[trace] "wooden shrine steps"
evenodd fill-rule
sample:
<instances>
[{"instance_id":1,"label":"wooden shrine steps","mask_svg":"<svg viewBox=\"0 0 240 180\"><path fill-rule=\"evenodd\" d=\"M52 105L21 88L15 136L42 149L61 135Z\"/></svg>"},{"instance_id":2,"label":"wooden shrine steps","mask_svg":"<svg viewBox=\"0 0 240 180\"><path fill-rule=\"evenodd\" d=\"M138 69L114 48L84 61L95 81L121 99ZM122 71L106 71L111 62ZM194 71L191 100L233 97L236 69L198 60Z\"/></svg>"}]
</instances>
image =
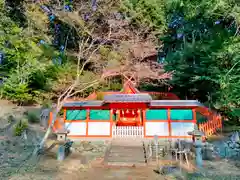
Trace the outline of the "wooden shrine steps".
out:
<instances>
[{"instance_id":1,"label":"wooden shrine steps","mask_svg":"<svg viewBox=\"0 0 240 180\"><path fill-rule=\"evenodd\" d=\"M140 140L133 140L135 139L130 140L122 139L123 140L114 139L109 149L106 153L105 160L104 158L105 165L110 166L122 166L126 167L145 166L146 164L146 158L145 156L143 142Z\"/></svg>"}]
</instances>

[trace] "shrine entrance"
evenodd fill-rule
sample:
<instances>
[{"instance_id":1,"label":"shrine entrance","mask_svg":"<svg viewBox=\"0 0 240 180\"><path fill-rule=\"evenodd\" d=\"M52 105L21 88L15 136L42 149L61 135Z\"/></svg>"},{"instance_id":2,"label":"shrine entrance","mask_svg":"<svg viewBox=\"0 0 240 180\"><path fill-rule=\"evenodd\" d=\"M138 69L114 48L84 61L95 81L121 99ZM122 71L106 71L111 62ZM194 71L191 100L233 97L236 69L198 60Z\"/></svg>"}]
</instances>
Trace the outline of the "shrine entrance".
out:
<instances>
[{"instance_id":1,"label":"shrine entrance","mask_svg":"<svg viewBox=\"0 0 240 180\"><path fill-rule=\"evenodd\" d=\"M142 118L142 111L138 109L123 109L119 110L116 110L115 112L116 122L116 126L141 126L143 125Z\"/></svg>"},{"instance_id":2,"label":"shrine entrance","mask_svg":"<svg viewBox=\"0 0 240 180\"><path fill-rule=\"evenodd\" d=\"M112 131L113 138L143 138L144 136L143 116L143 113L141 109L120 109L118 110L113 110L114 117L115 121L115 125L113 126Z\"/></svg>"},{"instance_id":3,"label":"shrine entrance","mask_svg":"<svg viewBox=\"0 0 240 180\"><path fill-rule=\"evenodd\" d=\"M142 94L137 92L137 90L130 86L126 86L124 90L125 93L106 95L104 97L104 102L108 104L111 110L113 117L115 123L114 124L112 128L112 136L116 138L120 137L133 138L131 137L143 138L144 136L144 130L143 113L147 108L152 99L150 95L145 93Z\"/></svg>"}]
</instances>

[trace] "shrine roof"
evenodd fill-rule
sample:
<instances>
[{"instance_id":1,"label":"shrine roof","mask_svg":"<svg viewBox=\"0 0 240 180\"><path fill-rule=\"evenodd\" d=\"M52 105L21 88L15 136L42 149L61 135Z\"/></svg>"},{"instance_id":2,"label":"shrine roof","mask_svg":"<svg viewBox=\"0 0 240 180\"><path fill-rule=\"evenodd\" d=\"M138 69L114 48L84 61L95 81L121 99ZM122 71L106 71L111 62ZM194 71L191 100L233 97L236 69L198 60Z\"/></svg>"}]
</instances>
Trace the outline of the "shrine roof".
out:
<instances>
[{"instance_id":1,"label":"shrine roof","mask_svg":"<svg viewBox=\"0 0 240 180\"><path fill-rule=\"evenodd\" d=\"M136 102L150 103L149 106L152 107L167 107L165 106L172 107L203 107L205 106L198 101L196 100L152 100L150 95L146 94L111 94L109 95L105 95L104 97L104 101L99 100L83 101L71 101L64 103L63 107L100 107L104 105L104 103L117 103L121 102L125 103Z\"/></svg>"},{"instance_id":2,"label":"shrine roof","mask_svg":"<svg viewBox=\"0 0 240 180\"><path fill-rule=\"evenodd\" d=\"M150 103L152 101L152 97L148 94L111 94L109 95L105 95L104 97L104 101L105 103L120 102L141 102Z\"/></svg>"},{"instance_id":3,"label":"shrine roof","mask_svg":"<svg viewBox=\"0 0 240 180\"><path fill-rule=\"evenodd\" d=\"M153 100L152 102L151 100L150 106L154 107L155 106L168 106L175 107L173 106L181 107L188 106L186 107L193 106L204 106L203 104L196 100Z\"/></svg>"},{"instance_id":4,"label":"shrine roof","mask_svg":"<svg viewBox=\"0 0 240 180\"><path fill-rule=\"evenodd\" d=\"M103 105L103 101L95 100L93 101L76 101L68 102L64 103L63 107L90 107L88 106L95 107L99 107Z\"/></svg>"}]
</instances>

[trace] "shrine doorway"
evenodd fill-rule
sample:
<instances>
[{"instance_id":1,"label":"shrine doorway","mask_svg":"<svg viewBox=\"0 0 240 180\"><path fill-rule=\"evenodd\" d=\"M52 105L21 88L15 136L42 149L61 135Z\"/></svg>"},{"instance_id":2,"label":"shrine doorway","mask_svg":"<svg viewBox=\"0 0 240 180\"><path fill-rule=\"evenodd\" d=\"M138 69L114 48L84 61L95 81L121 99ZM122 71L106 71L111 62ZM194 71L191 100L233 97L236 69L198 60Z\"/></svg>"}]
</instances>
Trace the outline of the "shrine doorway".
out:
<instances>
[{"instance_id":1,"label":"shrine doorway","mask_svg":"<svg viewBox=\"0 0 240 180\"><path fill-rule=\"evenodd\" d=\"M142 110L138 109L121 109L119 110L115 110L114 113L114 118L116 122L116 126L143 126L143 122L142 119L143 119L142 115Z\"/></svg>"}]
</instances>

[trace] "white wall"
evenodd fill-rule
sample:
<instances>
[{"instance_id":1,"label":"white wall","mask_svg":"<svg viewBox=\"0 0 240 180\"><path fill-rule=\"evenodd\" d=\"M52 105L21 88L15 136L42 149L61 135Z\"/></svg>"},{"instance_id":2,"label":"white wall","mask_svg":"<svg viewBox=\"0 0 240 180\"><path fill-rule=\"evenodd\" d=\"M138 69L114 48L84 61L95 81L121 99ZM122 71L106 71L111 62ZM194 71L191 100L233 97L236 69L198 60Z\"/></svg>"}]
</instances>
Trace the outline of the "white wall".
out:
<instances>
[{"instance_id":1,"label":"white wall","mask_svg":"<svg viewBox=\"0 0 240 180\"><path fill-rule=\"evenodd\" d=\"M71 132L67 135L86 135L86 122L68 122L70 123L65 123L65 128Z\"/></svg>"},{"instance_id":2,"label":"white wall","mask_svg":"<svg viewBox=\"0 0 240 180\"><path fill-rule=\"evenodd\" d=\"M111 125L110 122L89 122L88 125L88 135L96 135L94 136L100 135L104 135L109 136L111 132L109 131L111 130L110 125Z\"/></svg>"},{"instance_id":3,"label":"white wall","mask_svg":"<svg viewBox=\"0 0 240 180\"><path fill-rule=\"evenodd\" d=\"M190 122L186 123L187 122L172 122L171 125L172 132L172 136L189 136L188 133L189 132L194 130L194 123Z\"/></svg>"},{"instance_id":4,"label":"white wall","mask_svg":"<svg viewBox=\"0 0 240 180\"><path fill-rule=\"evenodd\" d=\"M152 136L156 135L161 136L169 136L168 127L168 122L146 122L145 125L146 132L146 136Z\"/></svg>"}]
</instances>

